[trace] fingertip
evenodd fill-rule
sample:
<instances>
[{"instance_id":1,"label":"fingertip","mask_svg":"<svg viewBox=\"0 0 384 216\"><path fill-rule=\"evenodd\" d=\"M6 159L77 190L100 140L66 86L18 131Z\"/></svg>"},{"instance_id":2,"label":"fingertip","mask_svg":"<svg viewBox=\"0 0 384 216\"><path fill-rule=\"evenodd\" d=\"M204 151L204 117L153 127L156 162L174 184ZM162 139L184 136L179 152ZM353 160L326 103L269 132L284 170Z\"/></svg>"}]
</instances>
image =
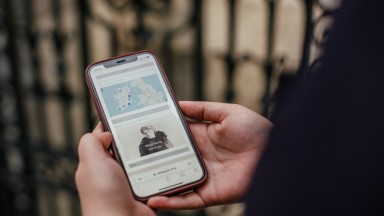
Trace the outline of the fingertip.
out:
<instances>
[{"instance_id":1,"label":"fingertip","mask_svg":"<svg viewBox=\"0 0 384 216\"><path fill-rule=\"evenodd\" d=\"M102 124L100 120L94 129L93 132L94 133L100 133L104 132L104 129Z\"/></svg>"},{"instance_id":2,"label":"fingertip","mask_svg":"<svg viewBox=\"0 0 384 216\"><path fill-rule=\"evenodd\" d=\"M158 208L162 209L165 208L169 208L169 198L167 197L161 196L157 196L155 197L151 197L147 202L147 204L149 207L158 209Z\"/></svg>"},{"instance_id":3,"label":"fingertip","mask_svg":"<svg viewBox=\"0 0 384 216\"><path fill-rule=\"evenodd\" d=\"M150 198L147 202L147 205L151 207L151 208L164 209L178 210L185 209L195 209L200 208L206 206L202 199L195 193L191 193L184 195L167 197L165 196L158 196Z\"/></svg>"},{"instance_id":4,"label":"fingertip","mask_svg":"<svg viewBox=\"0 0 384 216\"><path fill-rule=\"evenodd\" d=\"M180 103L180 107L182 111L187 117L198 120L203 120L204 107L206 103L207 102L193 101L184 101Z\"/></svg>"},{"instance_id":5,"label":"fingertip","mask_svg":"<svg viewBox=\"0 0 384 216\"><path fill-rule=\"evenodd\" d=\"M192 102L190 101L179 101L179 105L182 111L185 112L186 112L186 109L190 106Z\"/></svg>"}]
</instances>

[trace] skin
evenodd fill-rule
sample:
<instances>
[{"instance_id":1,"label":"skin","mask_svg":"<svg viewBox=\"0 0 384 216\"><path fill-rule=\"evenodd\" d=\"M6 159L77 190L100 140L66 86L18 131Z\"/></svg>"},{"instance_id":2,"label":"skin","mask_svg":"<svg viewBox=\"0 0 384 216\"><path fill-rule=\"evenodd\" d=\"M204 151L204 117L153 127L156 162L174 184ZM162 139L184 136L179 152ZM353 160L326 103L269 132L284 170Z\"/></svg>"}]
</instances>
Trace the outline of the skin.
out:
<instances>
[{"instance_id":1,"label":"skin","mask_svg":"<svg viewBox=\"0 0 384 216\"><path fill-rule=\"evenodd\" d=\"M156 215L153 210L143 203L139 202L134 199L125 175L120 165L115 161L107 150L113 138L109 132L103 132L100 122L92 133L85 134L81 139L78 149L79 159L79 164L76 172L75 179L79 194L81 207L83 216L88 216L108 215L112 216L125 215L140 215L145 216Z\"/></svg>"},{"instance_id":2,"label":"skin","mask_svg":"<svg viewBox=\"0 0 384 216\"><path fill-rule=\"evenodd\" d=\"M143 135L148 138L152 138L155 137L155 133L154 130L143 130Z\"/></svg>"},{"instance_id":3,"label":"skin","mask_svg":"<svg viewBox=\"0 0 384 216\"><path fill-rule=\"evenodd\" d=\"M151 209L193 209L215 205L226 204L241 201L247 190L262 153L270 131L273 126L267 119L248 109L239 105L205 102L180 102L180 106L185 115L196 120L202 120L206 122L197 121L189 124L198 146L200 152L206 164L208 171L208 177L206 182L194 192L181 196L165 197L159 196L150 198L146 205L134 200L126 178L120 165L106 152L112 137L109 132L103 132L100 123L91 134L84 135L80 141L79 148L79 166L76 173L76 182L79 192L83 215L152 215L156 213Z\"/></svg>"}]
</instances>

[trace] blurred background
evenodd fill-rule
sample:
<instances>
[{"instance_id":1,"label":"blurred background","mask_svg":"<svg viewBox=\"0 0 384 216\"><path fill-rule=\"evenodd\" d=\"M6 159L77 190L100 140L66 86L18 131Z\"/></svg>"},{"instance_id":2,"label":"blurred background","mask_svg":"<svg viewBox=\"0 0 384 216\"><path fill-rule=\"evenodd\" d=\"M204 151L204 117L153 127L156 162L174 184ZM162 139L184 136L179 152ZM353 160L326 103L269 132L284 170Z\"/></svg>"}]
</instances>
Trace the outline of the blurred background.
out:
<instances>
[{"instance_id":1,"label":"blurred background","mask_svg":"<svg viewBox=\"0 0 384 216\"><path fill-rule=\"evenodd\" d=\"M98 120L84 82L84 70L88 64L106 58L143 49L150 49L158 54L179 100L202 100L239 103L269 118L273 113L273 107L286 93L294 79L305 80L312 68L320 62L321 46L326 40L328 29L332 25L334 12L340 4L340 0L160 0L0 0L0 203L3 215L55 215L59 216L80 215L80 207L74 180L74 174L77 164L77 146L81 135L91 130ZM193 211L165 211L159 215L243 215L244 204L212 207Z\"/></svg>"}]
</instances>

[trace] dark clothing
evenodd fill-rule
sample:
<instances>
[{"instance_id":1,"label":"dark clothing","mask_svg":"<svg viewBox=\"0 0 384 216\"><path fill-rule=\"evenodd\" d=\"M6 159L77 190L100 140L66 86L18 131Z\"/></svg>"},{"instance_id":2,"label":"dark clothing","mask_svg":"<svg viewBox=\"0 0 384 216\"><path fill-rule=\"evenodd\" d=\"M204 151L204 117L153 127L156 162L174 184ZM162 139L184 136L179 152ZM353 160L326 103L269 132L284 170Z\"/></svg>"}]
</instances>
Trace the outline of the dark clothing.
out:
<instances>
[{"instance_id":1,"label":"dark clothing","mask_svg":"<svg viewBox=\"0 0 384 216\"><path fill-rule=\"evenodd\" d=\"M150 138L144 137L141 142L139 146L140 156L144 156L150 154L164 150L168 148L167 145L168 141L167 136L164 132L160 131L156 131L155 133L155 137L154 138Z\"/></svg>"},{"instance_id":2,"label":"dark clothing","mask_svg":"<svg viewBox=\"0 0 384 216\"><path fill-rule=\"evenodd\" d=\"M275 127L268 145L255 174L253 182L247 198L247 215L266 216L285 215L327 215L384 215L384 49L384 0L345 0L337 14L334 27L330 34L323 55L323 63L310 78L309 85L302 87L289 99L289 103L280 105L276 114Z\"/></svg>"}]
</instances>

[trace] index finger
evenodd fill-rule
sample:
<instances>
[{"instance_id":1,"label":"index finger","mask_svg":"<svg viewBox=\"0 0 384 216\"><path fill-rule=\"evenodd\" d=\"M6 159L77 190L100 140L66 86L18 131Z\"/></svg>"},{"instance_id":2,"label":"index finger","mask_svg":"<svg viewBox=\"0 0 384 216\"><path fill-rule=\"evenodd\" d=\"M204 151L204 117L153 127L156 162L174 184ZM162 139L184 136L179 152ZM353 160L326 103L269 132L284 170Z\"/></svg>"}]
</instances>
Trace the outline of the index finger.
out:
<instances>
[{"instance_id":1,"label":"index finger","mask_svg":"<svg viewBox=\"0 0 384 216\"><path fill-rule=\"evenodd\" d=\"M189 209L197 209L206 206L206 205L199 195L195 192L192 193L180 196L174 196L170 197L158 196L153 197L148 200L147 205L148 205L153 208L166 209L178 210Z\"/></svg>"}]
</instances>

